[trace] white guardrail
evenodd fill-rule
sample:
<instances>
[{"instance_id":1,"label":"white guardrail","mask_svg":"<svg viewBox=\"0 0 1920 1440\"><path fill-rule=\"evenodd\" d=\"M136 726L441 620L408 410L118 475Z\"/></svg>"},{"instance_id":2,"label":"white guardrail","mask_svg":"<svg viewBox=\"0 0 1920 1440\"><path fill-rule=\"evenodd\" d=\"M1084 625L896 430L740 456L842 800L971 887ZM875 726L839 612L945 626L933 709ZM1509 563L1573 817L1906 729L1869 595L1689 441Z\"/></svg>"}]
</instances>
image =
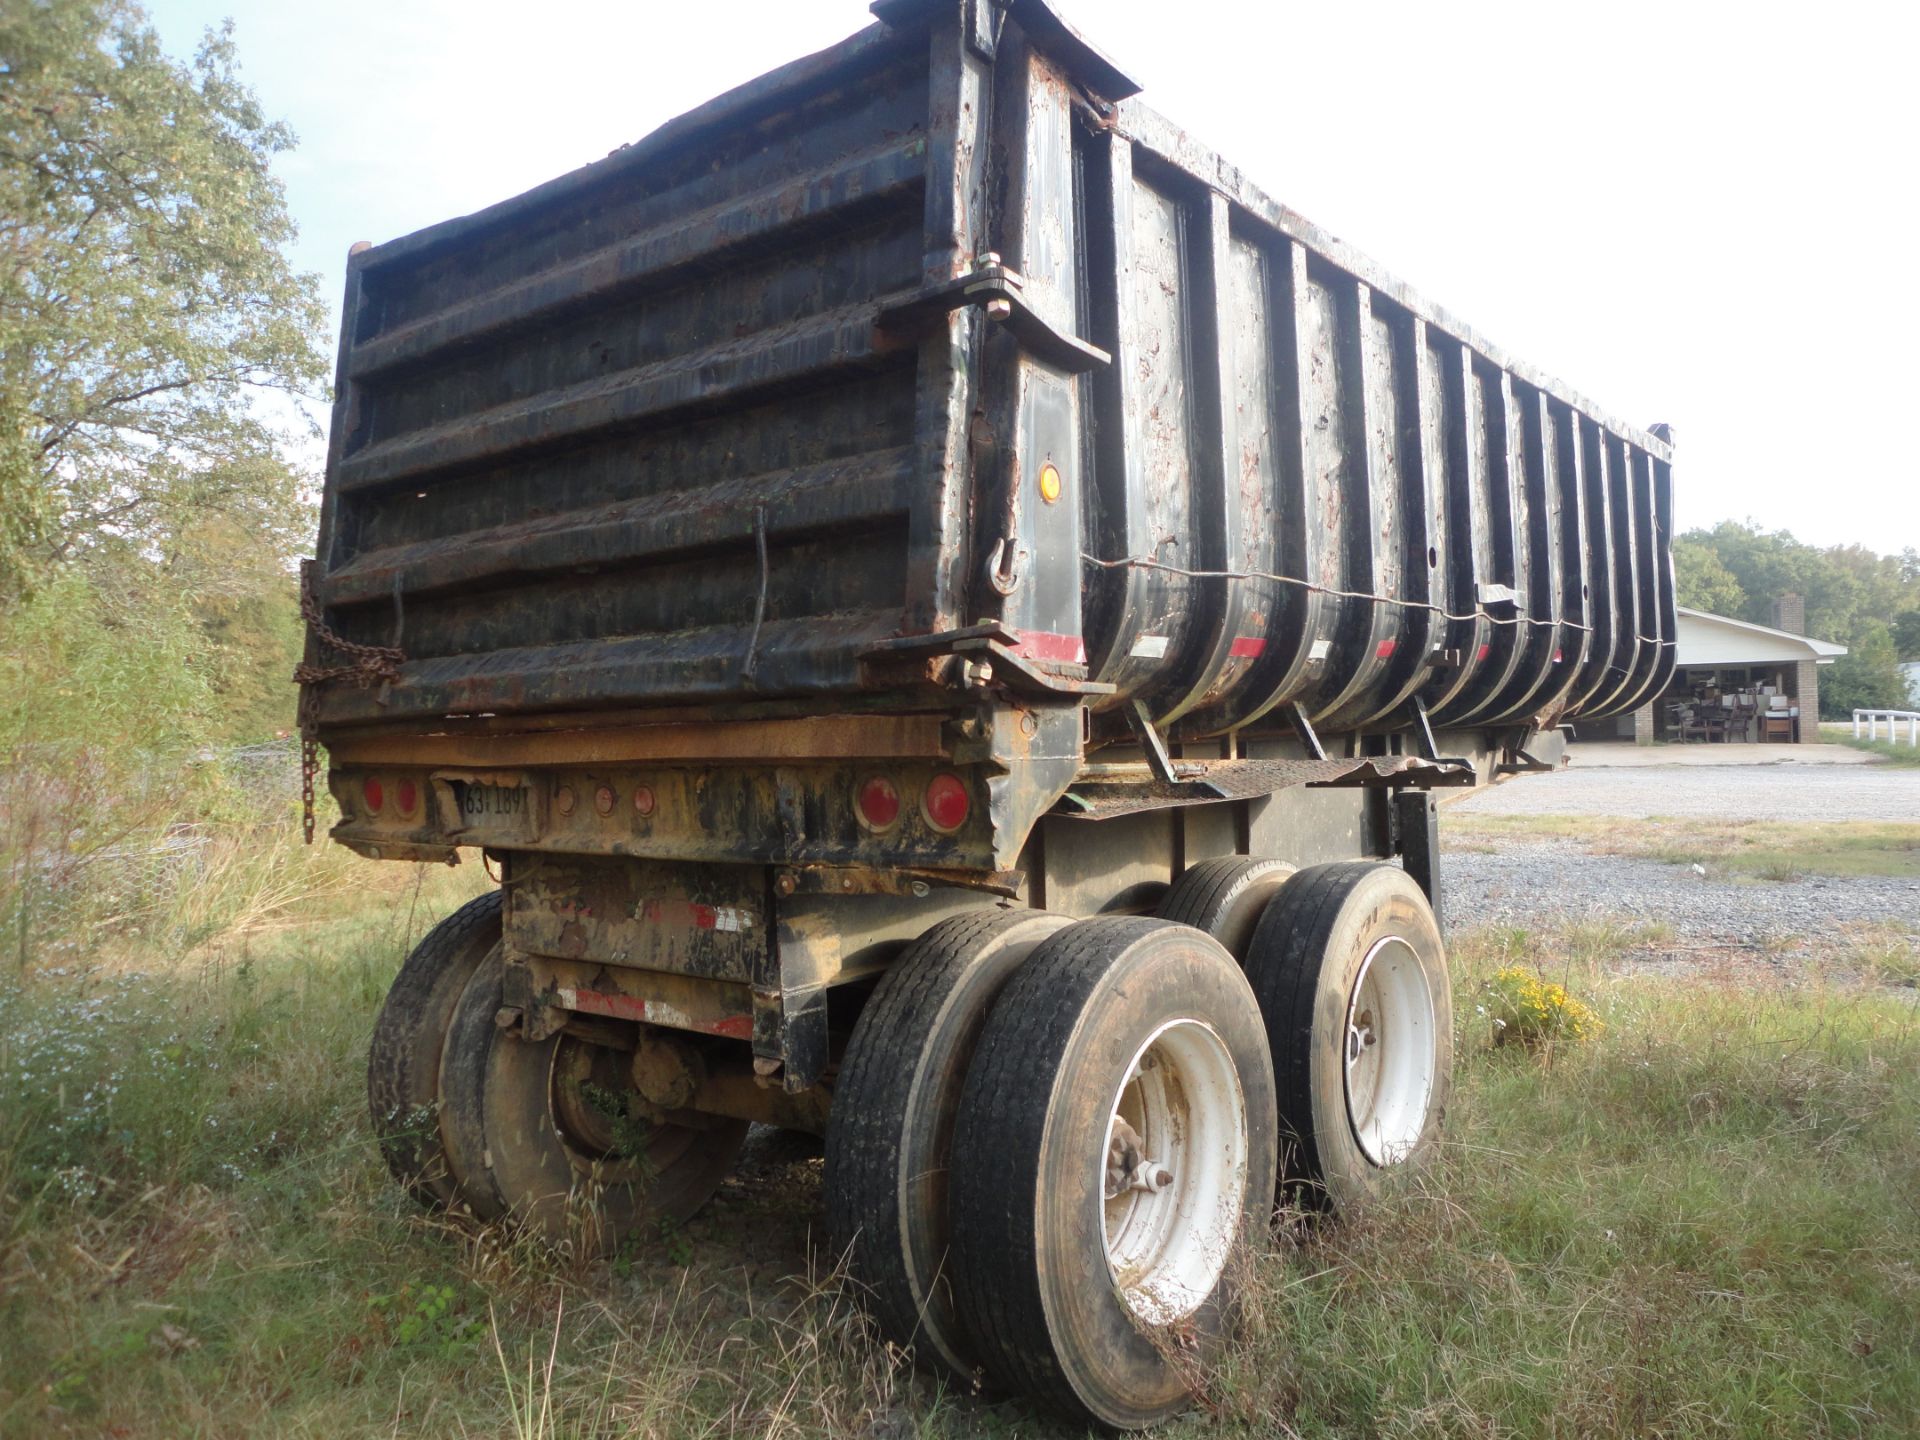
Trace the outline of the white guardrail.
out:
<instances>
[{"instance_id":1,"label":"white guardrail","mask_svg":"<svg viewBox=\"0 0 1920 1440\"><path fill-rule=\"evenodd\" d=\"M1865 737L1870 741L1878 738L1877 727L1883 719L1887 725L1889 742L1897 741L1900 723L1905 722L1907 744L1920 746L1920 711L1855 709L1853 713L1853 735L1856 740L1862 738L1862 723L1866 724Z\"/></svg>"}]
</instances>

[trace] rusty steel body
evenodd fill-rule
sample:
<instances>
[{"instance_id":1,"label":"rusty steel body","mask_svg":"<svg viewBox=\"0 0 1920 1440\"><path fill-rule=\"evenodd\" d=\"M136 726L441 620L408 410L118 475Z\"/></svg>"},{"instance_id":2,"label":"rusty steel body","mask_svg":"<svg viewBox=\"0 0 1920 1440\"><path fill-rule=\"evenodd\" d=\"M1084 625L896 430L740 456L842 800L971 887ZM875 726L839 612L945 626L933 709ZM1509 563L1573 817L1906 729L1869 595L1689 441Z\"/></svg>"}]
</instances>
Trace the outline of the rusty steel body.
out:
<instances>
[{"instance_id":1,"label":"rusty steel body","mask_svg":"<svg viewBox=\"0 0 1920 1440\"><path fill-rule=\"evenodd\" d=\"M1674 660L1670 448L1525 367L1254 187L1239 172L1132 98L1136 86L1038 0L880 0L877 25L707 104L607 158L498 206L352 255L318 552L302 728L328 748L340 841L377 858L450 859L464 845L502 856L519 993L536 1031L554 1009L636 1020L653 999L687 1031L744 1037L799 1090L831 1066L832 998L945 913L1001 899L1081 913L1142 906L1186 863L1217 852L1309 859L1424 851L1419 788L1551 764L1561 721L1626 711L1664 686ZM975 803L964 825L947 834L912 802L939 773L960 775ZM877 834L855 812L857 786L880 771L907 797L900 823ZM361 803L367 776L415 777L411 814ZM645 976L718 988L692 1008L647 991Z\"/></svg>"}]
</instances>

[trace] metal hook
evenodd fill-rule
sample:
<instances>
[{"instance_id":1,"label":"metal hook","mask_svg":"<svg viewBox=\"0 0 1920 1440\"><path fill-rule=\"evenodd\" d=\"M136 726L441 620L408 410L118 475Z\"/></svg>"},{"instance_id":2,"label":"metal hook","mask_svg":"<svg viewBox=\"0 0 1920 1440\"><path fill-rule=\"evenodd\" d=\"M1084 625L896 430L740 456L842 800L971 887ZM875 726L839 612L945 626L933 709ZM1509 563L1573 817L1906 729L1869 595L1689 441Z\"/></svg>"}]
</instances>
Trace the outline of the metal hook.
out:
<instances>
[{"instance_id":1,"label":"metal hook","mask_svg":"<svg viewBox=\"0 0 1920 1440\"><path fill-rule=\"evenodd\" d=\"M1013 546L1009 539L1003 538L995 543L989 555L986 566L985 577L989 585L1002 596L1011 596L1020 584L1019 566L1023 552Z\"/></svg>"}]
</instances>

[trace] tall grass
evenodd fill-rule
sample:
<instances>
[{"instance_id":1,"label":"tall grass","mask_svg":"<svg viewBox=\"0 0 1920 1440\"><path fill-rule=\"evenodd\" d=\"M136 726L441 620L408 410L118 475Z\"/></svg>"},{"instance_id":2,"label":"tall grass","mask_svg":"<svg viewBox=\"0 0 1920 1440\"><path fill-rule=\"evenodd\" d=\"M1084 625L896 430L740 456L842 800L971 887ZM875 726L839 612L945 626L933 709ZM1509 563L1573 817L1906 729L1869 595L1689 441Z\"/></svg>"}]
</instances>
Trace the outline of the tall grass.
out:
<instances>
[{"instance_id":1,"label":"tall grass","mask_svg":"<svg viewBox=\"0 0 1920 1440\"><path fill-rule=\"evenodd\" d=\"M1489 1046L1476 983L1507 944L1461 946L1464 1062L1450 1145L1433 1175L1354 1223L1308 1226L1262 1270L1258 1338L1218 1381L1223 1401L1236 1415L1281 1414L1300 1436L1505 1434L1568 1435L1911 1433L1920 1403L1920 1094L1920 1022L1912 990L1800 990L1575 974L1574 984L1597 997L1608 1025L1597 1040L1536 1056Z\"/></svg>"},{"instance_id":2,"label":"tall grass","mask_svg":"<svg viewBox=\"0 0 1920 1440\"><path fill-rule=\"evenodd\" d=\"M303 845L298 822L296 745L286 742L274 765L253 773L228 758L233 752L204 751L185 762L122 757L110 767L67 755L51 768L29 755L0 768L0 961L19 969L71 962L135 941L145 954L176 958L223 934L280 923L327 899L346 896L364 881L368 869L348 852L327 844ZM333 817L332 800L324 798L320 834Z\"/></svg>"},{"instance_id":3,"label":"tall grass","mask_svg":"<svg viewBox=\"0 0 1920 1440\"><path fill-rule=\"evenodd\" d=\"M373 1012L410 941L469 894L478 874L434 871L290 924L226 936L172 961L127 952L0 979L0 1434L633 1436L1045 1434L1022 1404L943 1389L876 1342L816 1240L821 1204L817 1146L761 1136L714 1206L681 1232L649 1237L607 1265L573 1268L499 1232L473 1233L413 1210L389 1182L364 1124L363 1052ZM1201 1385L1201 1407L1172 1432L1332 1436L1902 1434L1920 1410L1920 994L1907 983L1774 985L1619 974L1609 962L1635 931L1590 926L1569 934L1484 933L1456 944L1461 1058L1445 1156L1428 1180L1341 1224L1291 1217L1251 1268L1245 1340ZM1581 1044L1495 1048L1480 1006L1485 978L1511 963L1531 964L1597 1008L1606 1028Z\"/></svg>"}]
</instances>

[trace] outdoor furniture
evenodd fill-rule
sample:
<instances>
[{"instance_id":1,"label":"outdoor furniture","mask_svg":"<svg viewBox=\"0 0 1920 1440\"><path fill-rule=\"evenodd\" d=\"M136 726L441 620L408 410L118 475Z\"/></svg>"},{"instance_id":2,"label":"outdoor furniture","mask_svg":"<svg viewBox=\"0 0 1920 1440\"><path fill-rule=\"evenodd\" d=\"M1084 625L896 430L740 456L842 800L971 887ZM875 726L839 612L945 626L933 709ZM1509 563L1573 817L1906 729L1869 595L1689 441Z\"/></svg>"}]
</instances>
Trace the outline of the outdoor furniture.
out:
<instances>
[{"instance_id":1,"label":"outdoor furniture","mask_svg":"<svg viewBox=\"0 0 1920 1440\"><path fill-rule=\"evenodd\" d=\"M1726 741L1726 712L1718 706L1708 705L1700 707L1683 707L1679 731L1681 740L1685 742L1696 738L1704 742Z\"/></svg>"},{"instance_id":2,"label":"outdoor furniture","mask_svg":"<svg viewBox=\"0 0 1920 1440\"><path fill-rule=\"evenodd\" d=\"M1726 738L1744 743L1753 737L1759 698L1751 691L1742 691L1732 696L1733 708L1727 719L1728 733Z\"/></svg>"}]
</instances>

